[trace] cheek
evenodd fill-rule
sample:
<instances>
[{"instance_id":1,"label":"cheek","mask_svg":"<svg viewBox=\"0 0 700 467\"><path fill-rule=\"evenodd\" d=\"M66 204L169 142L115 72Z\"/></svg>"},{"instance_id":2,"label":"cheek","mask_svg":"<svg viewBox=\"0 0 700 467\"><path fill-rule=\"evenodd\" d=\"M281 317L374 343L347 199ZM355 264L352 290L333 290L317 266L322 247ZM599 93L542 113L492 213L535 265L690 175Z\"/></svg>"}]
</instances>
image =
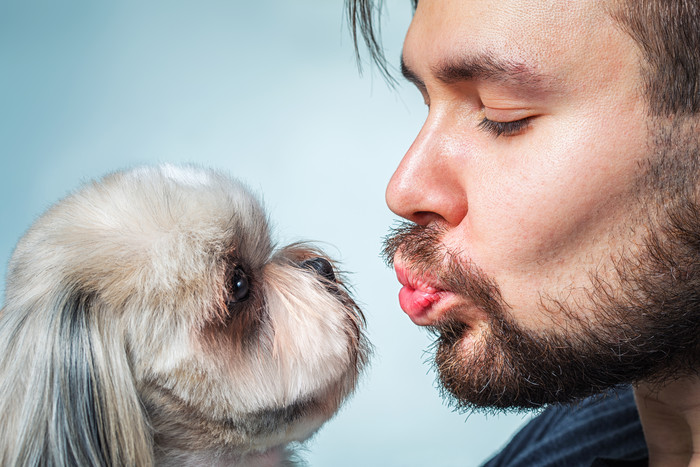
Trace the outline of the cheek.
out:
<instances>
[{"instance_id":1,"label":"cheek","mask_svg":"<svg viewBox=\"0 0 700 467\"><path fill-rule=\"evenodd\" d=\"M637 198L636 185L645 151L644 126L619 125L614 127L601 120L579 118L574 121L560 121L557 131L544 132L505 151L499 162L482 167L481 176L471 181L469 193L469 212L462 227L471 239L474 250L472 259L486 270L539 271L547 264L579 260L590 253L597 243L603 244L629 213Z\"/></svg>"}]
</instances>

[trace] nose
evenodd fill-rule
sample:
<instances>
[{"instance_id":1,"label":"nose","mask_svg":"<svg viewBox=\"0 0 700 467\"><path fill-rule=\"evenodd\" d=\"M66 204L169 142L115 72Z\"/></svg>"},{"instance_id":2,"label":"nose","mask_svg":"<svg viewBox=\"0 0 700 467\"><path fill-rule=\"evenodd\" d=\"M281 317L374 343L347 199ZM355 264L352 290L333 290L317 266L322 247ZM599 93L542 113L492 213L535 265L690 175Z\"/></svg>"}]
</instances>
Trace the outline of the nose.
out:
<instances>
[{"instance_id":1,"label":"nose","mask_svg":"<svg viewBox=\"0 0 700 467\"><path fill-rule=\"evenodd\" d=\"M333 267L329 261L324 258L320 257L316 257L305 260L301 263L301 267L311 269L324 278L331 282L335 282L335 276Z\"/></svg>"},{"instance_id":2,"label":"nose","mask_svg":"<svg viewBox=\"0 0 700 467\"><path fill-rule=\"evenodd\" d=\"M442 222L454 226L459 224L466 215L468 207L464 174L466 170L463 140L459 141L459 131L445 118L438 116L432 118L430 114L422 129L400 163L389 183L386 192L386 201L389 208L396 214L420 225L426 225L434 221Z\"/></svg>"}]
</instances>

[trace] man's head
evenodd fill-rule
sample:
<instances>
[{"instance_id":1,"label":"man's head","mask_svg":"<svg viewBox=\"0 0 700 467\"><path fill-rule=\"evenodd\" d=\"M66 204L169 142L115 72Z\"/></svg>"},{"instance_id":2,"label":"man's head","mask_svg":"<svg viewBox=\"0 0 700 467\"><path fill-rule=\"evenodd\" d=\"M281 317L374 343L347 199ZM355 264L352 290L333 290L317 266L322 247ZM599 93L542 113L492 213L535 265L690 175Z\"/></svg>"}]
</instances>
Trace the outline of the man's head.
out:
<instances>
[{"instance_id":1,"label":"man's head","mask_svg":"<svg viewBox=\"0 0 700 467\"><path fill-rule=\"evenodd\" d=\"M695 371L700 359L696 336L700 330L700 215L696 206L700 133L694 115L700 110L697 53L700 48L700 11L690 2L633 2L510 0L420 0L405 40L401 71L420 91L430 109L425 124L391 180L386 194L389 207L410 222L388 239L386 253L405 286L400 295L401 305L417 324L429 326L439 334L436 359L441 381L460 406L526 407L583 397L614 385L644 380L659 382Z\"/></svg>"}]
</instances>

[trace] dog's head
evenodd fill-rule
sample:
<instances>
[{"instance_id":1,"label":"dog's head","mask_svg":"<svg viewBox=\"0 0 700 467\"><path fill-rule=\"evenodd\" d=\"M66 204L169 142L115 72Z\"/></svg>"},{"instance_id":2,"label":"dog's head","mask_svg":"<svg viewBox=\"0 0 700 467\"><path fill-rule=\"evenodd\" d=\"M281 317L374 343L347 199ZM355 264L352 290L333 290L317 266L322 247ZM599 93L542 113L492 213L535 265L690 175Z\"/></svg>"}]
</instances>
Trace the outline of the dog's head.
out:
<instances>
[{"instance_id":1,"label":"dog's head","mask_svg":"<svg viewBox=\"0 0 700 467\"><path fill-rule=\"evenodd\" d=\"M26 461L49 458L61 464L145 464L163 452L212 451L262 451L287 442L307 438L334 413L353 388L367 354L362 315L345 288L334 265L321 251L300 243L275 250L270 238L267 218L256 198L237 181L210 170L164 166L112 174L66 198L43 215L20 241L9 264L5 305L0 315L0 392L4 399L0 404L0 459Z\"/></svg>"}]
</instances>

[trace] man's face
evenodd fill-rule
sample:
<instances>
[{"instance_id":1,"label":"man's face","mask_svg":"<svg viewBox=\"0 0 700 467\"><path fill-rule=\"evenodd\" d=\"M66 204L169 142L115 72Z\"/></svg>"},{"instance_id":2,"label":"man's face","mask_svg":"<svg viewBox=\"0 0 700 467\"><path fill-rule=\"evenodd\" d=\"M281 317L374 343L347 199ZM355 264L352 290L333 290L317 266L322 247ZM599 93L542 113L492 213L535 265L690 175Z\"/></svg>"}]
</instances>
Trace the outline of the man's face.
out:
<instances>
[{"instance_id":1,"label":"man's face","mask_svg":"<svg viewBox=\"0 0 700 467\"><path fill-rule=\"evenodd\" d=\"M622 270L635 269L647 260L650 229L662 216L648 204L659 198L650 185L650 169L657 166L658 152L653 146L647 109L641 90L639 49L602 7L595 1L490 0L420 0L403 47L404 75L418 87L429 108L426 122L393 176L387 190L387 203L393 212L424 228L407 228L387 244L401 283L400 305L416 324L431 326L442 336L438 350L438 367L444 386L466 405L528 406L580 397L608 385L629 382L630 374L619 375L632 365L621 355L620 344L635 338L647 324L633 322L640 309L625 308L631 302L645 302L636 279L621 278ZM593 366L615 366L616 377L601 376ZM484 385L497 394L480 399L471 393L484 391ZM535 386L560 385L545 395ZM580 353L584 358L566 367ZM599 380L598 388L586 377ZM554 376L536 375L541 370ZM588 373L592 376L561 373Z\"/></svg>"}]
</instances>

